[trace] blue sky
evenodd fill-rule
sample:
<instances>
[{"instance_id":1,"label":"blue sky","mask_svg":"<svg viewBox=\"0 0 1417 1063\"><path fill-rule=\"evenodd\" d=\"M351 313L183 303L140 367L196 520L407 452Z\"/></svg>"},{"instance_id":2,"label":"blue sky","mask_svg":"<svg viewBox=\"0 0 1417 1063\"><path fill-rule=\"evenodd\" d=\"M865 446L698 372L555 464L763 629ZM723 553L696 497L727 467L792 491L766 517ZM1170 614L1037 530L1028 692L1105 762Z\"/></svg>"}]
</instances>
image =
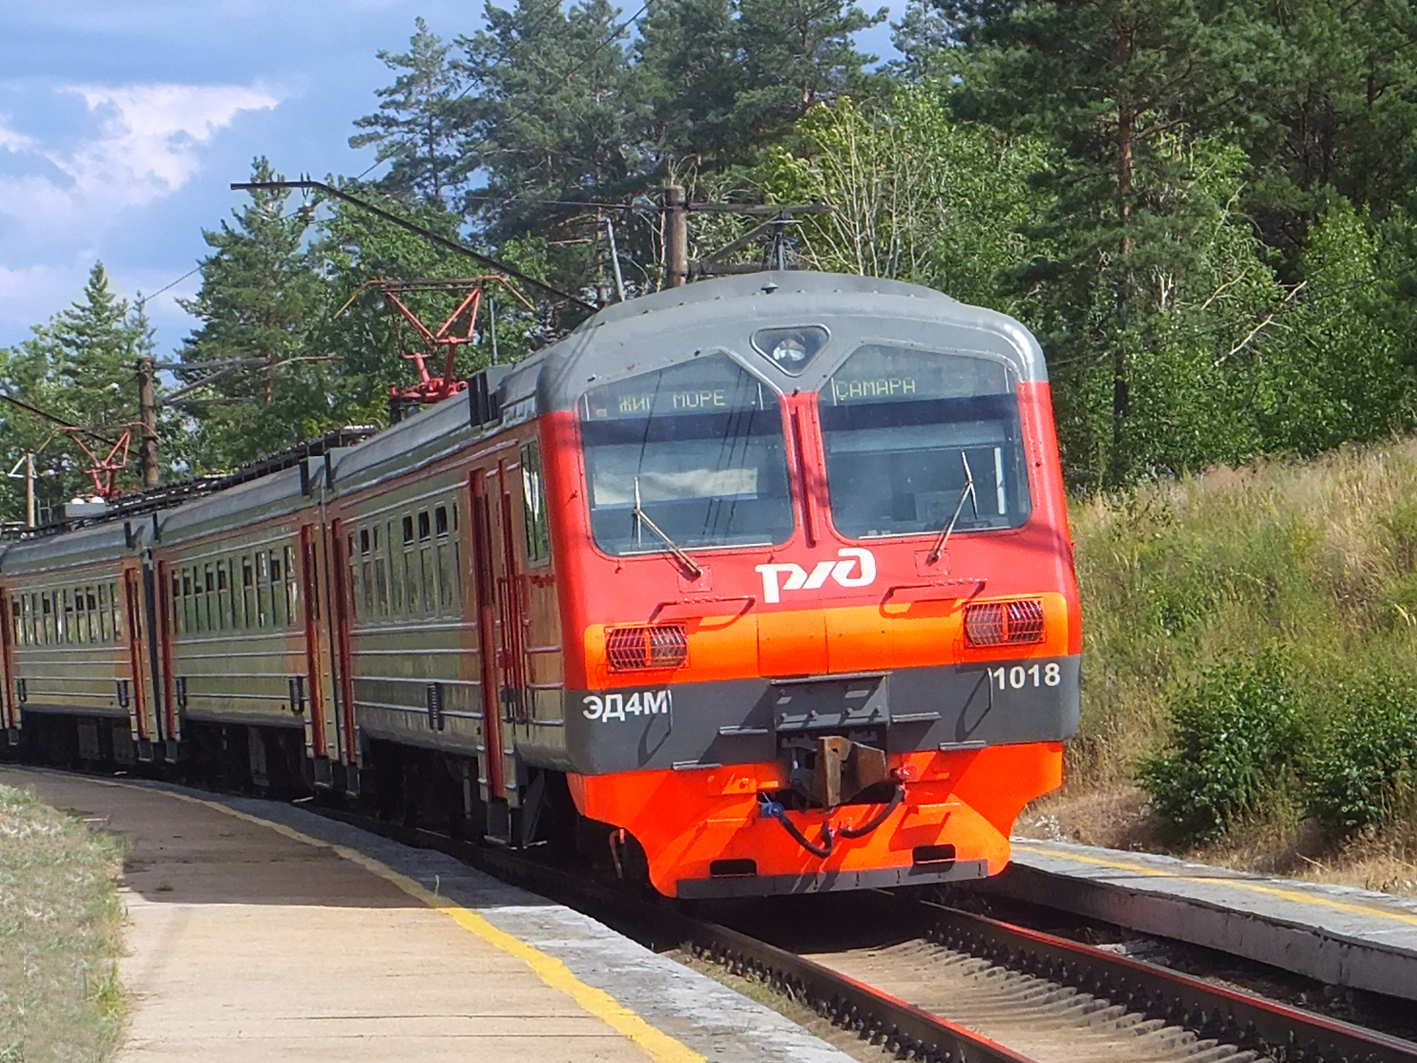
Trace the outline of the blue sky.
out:
<instances>
[{"instance_id":1,"label":"blue sky","mask_svg":"<svg viewBox=\"0 0 1417 1063\"><path fill-rule=\"evenodd\" d=\"M482 3L469 0L174 0L0 0L0 348L15 343L77 297L94 260L103 260L121 294L156 293L194 267L207 251L200 230L215 228L242 199L227 186L248 176L252 158L263 153L287 175L359 174L374 161L373 148L356 151L348 146L352 120L377 108L374 92L393 78L375 52L404 52L418 14L445 39L478 28ZM173 299L195 294L198 278L192 275L148 303L161 354L171 352L193 324ZM890 51L888 28L872 30L862 44L879 55Z\"/></svg>"}]
</instances>

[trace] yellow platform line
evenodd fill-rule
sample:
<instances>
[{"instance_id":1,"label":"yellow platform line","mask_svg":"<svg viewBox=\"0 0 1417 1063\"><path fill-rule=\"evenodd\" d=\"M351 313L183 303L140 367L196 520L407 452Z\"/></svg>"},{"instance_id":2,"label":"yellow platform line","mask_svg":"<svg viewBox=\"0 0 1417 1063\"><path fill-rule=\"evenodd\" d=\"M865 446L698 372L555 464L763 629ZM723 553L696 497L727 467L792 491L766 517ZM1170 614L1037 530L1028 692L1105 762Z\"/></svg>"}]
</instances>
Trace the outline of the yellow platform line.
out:
<instances>
[{"instance_id":1,"label":"yellow platform line","mask_svg":"<svg viewBox=\"0 0 1417 1063\"><path fill-rule=\"evenodd\" d=\"M1069 850L1062 850L1036 844L1013 842L1013 848L1027 852L1150 876L1194 883L1213 885L1220 880L1227 887L1273 896L1291 902L1329 908L1352 914L1367 915L1417 927L1417 915L1392 910L1377 906L1343 901L1306 892L1261 884L1252 880L1181 875L1146 865L1077 854Z\"/></svg>"},{"instance_id":2,"label":"yellow platform line","mask_svg":"<svg viewBox=\"0 0 1417 1063\"><path fill-rule=\"evenodd\" d=\"M660 1063L708 1063L705 1057L658 1029L604 991L580 980L563 962L491 924L485 918L428 889L414 879L357 850L313 837L290 827L204 799L166 789L151 788L155 791L268 829L303 844L325 849L385 880L494 947L526 963L546 985L567 995L586 1011L606 1023Z\"/></svg>"}]
</instances>

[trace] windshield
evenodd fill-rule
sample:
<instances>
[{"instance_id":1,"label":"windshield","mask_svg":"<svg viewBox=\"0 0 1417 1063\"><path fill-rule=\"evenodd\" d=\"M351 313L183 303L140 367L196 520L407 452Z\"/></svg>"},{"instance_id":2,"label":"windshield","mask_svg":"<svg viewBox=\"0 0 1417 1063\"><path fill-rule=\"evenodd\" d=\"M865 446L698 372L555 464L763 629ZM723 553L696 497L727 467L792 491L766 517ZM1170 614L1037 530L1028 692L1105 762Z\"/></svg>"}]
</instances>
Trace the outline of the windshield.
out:
<instances>
[{"instance_id":1,"label":"windshield","mask_svg":"<svg viewBox=\"0 0 1417 1063\"><path fill-rule=\"evenodd\" d=\"M637 494L641 512L680 548L779 544L790 538L794 526L782 419L776 394L726 356L709 357L591 390L583 396L580 410L593 536L599 548L616 555L665 551L669 546L635 512Z\"/></svg>"},{"instance_id":2,"label":"windshield","mask_svg":"<svg viewBox=\"0 0 1417 1063\"><path fill-rule=\"evenodd\" d=\"M819 399L832 514L837 531L850 538L936 533L946 526L965 492L967 476L974 481L973 497L964 503L955 526L960 531L1019 526L1028 517L1029 499L1013 375L1004 363L991 358L873 345L859 348L828 381Z\"/></svg>"}]
</instances>

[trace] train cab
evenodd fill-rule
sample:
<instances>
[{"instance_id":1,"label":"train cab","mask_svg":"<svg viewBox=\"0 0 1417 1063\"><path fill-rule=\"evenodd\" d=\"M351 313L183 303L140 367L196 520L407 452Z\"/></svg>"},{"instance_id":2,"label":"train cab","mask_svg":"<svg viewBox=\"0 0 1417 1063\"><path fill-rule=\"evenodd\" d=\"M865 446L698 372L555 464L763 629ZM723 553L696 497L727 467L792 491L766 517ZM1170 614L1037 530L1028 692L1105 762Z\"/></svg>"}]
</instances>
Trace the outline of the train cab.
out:
<instances>
[{"instance_id":1,"label":"train cab","mask_svg":"<svg viewBox=\"0 0 1417 1063\"><path fill-rule=\"evenodd\" d=\"M582 815L628 833L643 848L654 886L678 897L812 891L987 876L1007 863L1010 825L1023 804L1060 784L1063 743L1078 723L1079 612L1046 371L1036 340L1013 320L911 285L790 272L702 283L603 311L541 380L549 507L568 651L564 713L572 794Z\"/></svg>"}]
</instances>

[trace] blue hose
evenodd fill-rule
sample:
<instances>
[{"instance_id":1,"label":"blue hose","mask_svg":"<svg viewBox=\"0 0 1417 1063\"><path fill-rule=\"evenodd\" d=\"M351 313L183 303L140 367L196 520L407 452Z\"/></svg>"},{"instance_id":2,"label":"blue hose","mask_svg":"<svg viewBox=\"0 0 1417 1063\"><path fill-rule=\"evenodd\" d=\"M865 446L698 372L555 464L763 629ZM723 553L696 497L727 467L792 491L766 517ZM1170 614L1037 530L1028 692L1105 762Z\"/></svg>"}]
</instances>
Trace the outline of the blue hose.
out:
<instances>
[{"instance_id":1,"label":"blue hose","mask_svg":"<svg viewBox=\"0 0 1417 1063\"><path fill-rule=\"evenodd\" d=\"M759 793L759 812L762 818L775 818L803 849L820 858L825 858L831 855L834 848L835 837L830 824L824 825L822 833L822 845L817 845L809 841L789 818L783 805L772 799L765 793Z\"/></svg>"}]
</instances>

